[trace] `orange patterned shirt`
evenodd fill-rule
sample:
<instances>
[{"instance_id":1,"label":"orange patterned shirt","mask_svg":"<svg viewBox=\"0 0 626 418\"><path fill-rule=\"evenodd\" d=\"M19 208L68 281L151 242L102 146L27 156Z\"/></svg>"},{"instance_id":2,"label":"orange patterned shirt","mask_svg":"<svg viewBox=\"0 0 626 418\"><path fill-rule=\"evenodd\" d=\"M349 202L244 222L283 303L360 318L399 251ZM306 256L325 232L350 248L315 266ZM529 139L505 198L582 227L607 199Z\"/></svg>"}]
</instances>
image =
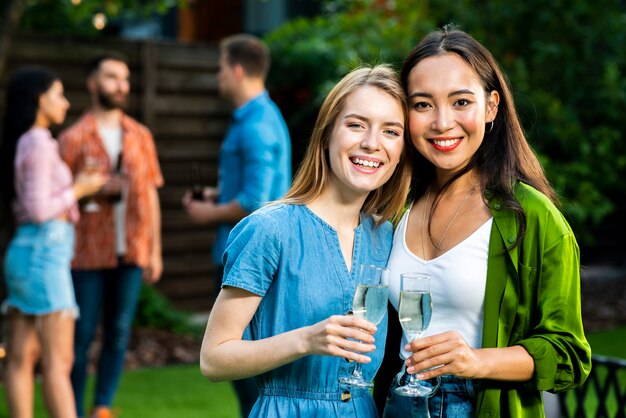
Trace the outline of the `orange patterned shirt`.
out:
<instances>
[{"instance_id":1,"label":"orange patterned shirt","mask_svg":"<svg viewBox=\"0 0 626 418\"><path fill-rule=\"evenodd\" d=\"M152 239L152 212L150 208L150 192L153 187L161 187L163 182L153 137L147 128L125 114L122 118L123 144L123 169L126 175L127 195L125 224L126 238L125 236L126 250L123 261L146 268L149 262ZM75 254L72 264L72 268L81 270L115 268L118 264L114 218L114 207L106 198L98 198L97 202L101 209L95 212L86 212L81 209L81 216L76 228L76 237ZM60 152L74 175L84 168L86 155L109 164L110 160L97 128L96 122L92 114L88 112L78 121L59 135Z\"/></svg>"}]
</instances>

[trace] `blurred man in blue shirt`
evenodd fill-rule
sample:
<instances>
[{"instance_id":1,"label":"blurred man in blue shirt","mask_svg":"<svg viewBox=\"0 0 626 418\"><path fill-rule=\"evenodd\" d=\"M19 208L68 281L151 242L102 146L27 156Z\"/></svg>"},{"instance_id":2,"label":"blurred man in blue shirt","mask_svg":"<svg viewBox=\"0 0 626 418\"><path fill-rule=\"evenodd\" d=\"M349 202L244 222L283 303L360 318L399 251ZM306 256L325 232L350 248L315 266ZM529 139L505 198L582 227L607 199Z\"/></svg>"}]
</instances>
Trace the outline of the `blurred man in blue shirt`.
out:
<instances>
[{"instance_id":1,"label":"blurred man in blue shirt","mask_svg":"<svg viewBox=\"0 0 626 418\"><path fill-rule=\"evenodd\" d=\"M219 158L218 188L205 188L202 200L194 200L190 191L183 197L183 204L190 218L198 223L217 223L217 233L213 248L213 255L217 269L215 295L220 291L223 270L222 257L230 231L238 221L264 204L279 198L288 190L291 182L291 147L289 133L285 122L276 104L270 99L265 87L265 81L270 65L270 55L267 46L255 36L241 34L225 38L220 44L218 83L220 95L231 102L235 108L231 124L222 145ZM257 396L256 387L252 379L234 382L240 401L242 415L247 417Z\"/></svg>"}]
</instances>

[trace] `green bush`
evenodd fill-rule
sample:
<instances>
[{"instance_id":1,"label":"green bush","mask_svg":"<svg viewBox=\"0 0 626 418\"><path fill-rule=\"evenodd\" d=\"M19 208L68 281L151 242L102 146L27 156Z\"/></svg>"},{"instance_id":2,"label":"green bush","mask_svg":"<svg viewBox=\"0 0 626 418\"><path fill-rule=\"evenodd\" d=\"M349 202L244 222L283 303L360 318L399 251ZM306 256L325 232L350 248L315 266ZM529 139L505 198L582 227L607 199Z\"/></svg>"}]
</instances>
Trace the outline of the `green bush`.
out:
<instances>
[{"instance_id":1,"label":"green bush","mask_svg":"<svg viewBox=\"0 0 626 418\"><path fill-rule=\"evenodd\" d=\"M200 339L204 329L201 325L194 325L191 320L189 313L178 310L174 308L168 299L152 286L143 285L141 291L138 303L137 311L133 325L157 329L165 329L170 330L178 334L185 334Z\"/></svg>"},{"instance_id":2,"label":"green bush","mask_svg":"<svg viewBox=\"0 0 626 418\"><path fill-rule=\"evenodd\" d=\"M582 243L591 244L593 240L590 226L596 225L615 209L615 201L626 195L626 185L622 180L626 167L625 120L621 114L626 107L626 30L626 5L618 0L568 0L511 2L507 0L440 0L408 1L345 0L324 2L334 12L312 19L299 19L288 23L266 36L274 59L269 84L291 127L296 153L305 146L322 99L335 82L357 64L388 62L398 69L404 57L424 34L449 22L456 23L487 46L498 60L511 81L519 112L532 145L537 152L554 186L562 197L563 207Z\"/></svg>"}]
</instances>

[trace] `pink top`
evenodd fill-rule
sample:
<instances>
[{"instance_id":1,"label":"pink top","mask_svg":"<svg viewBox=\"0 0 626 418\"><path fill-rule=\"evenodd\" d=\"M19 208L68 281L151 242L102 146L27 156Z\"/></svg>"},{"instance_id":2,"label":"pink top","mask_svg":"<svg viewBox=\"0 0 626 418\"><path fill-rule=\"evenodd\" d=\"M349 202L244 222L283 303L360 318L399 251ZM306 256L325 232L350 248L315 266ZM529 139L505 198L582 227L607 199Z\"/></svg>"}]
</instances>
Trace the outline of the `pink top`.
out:
<instances>
[{"instance_id":1,"label":"pink top","mask_svg":"<svg viewBox=\"0 0 626 418\"><path fill-rule=\"evenodd\" d=\"M77 222L79 215L78 207L72 187L72 175L67 165L60 157L58 144L48 129L35 127L22 135L18 141L15 159L15 180L16 198L14 204L14 212L18 223L41 223L67 214L72 222Z\"/></svg>"}]
</instances>

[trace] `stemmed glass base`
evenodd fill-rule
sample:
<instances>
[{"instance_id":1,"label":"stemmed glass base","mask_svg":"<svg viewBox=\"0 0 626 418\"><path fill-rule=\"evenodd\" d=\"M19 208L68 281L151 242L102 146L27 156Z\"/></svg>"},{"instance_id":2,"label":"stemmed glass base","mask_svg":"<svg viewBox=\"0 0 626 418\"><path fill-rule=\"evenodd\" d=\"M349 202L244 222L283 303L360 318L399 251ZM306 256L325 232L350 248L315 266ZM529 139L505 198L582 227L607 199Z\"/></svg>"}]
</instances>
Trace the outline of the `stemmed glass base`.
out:
<instances>
[{"instance_id":1,"label":"stemmed glass base","mask_svg":"<svg viewBox=\"0 0 626 418\"><path fill-rule=\"evenodd\" d=\"M433 389L422 385L416 382L414 385L410 383L404 386L397 387L395 390L395 393L401 396L414 397L422 397L430 395L433 391Z\"/></svg>"},{"instance_id":2,"label":"stemmed glass base","mask_svg":"<svg viewBox=\"0 0 626 418\"><path fill-rule=\"evenodd\" d=\"M359 373L353 373L352 375L345 377L339 378L339 382L353 387L368 388L373 388L374 384L363 379L362 375Z\"/></svg>"},{"instance_id":3,"label":"stemmed glass base","mask_svg":"<svg viewBox=\"0 0 626 418\"><path fill-rule=\"evenodd\" d=\"M94 199L90 199L83 207L83 211L85 212L92 213L97 212L100 210L100 206Z\"/></svg>"}]
</instances>

